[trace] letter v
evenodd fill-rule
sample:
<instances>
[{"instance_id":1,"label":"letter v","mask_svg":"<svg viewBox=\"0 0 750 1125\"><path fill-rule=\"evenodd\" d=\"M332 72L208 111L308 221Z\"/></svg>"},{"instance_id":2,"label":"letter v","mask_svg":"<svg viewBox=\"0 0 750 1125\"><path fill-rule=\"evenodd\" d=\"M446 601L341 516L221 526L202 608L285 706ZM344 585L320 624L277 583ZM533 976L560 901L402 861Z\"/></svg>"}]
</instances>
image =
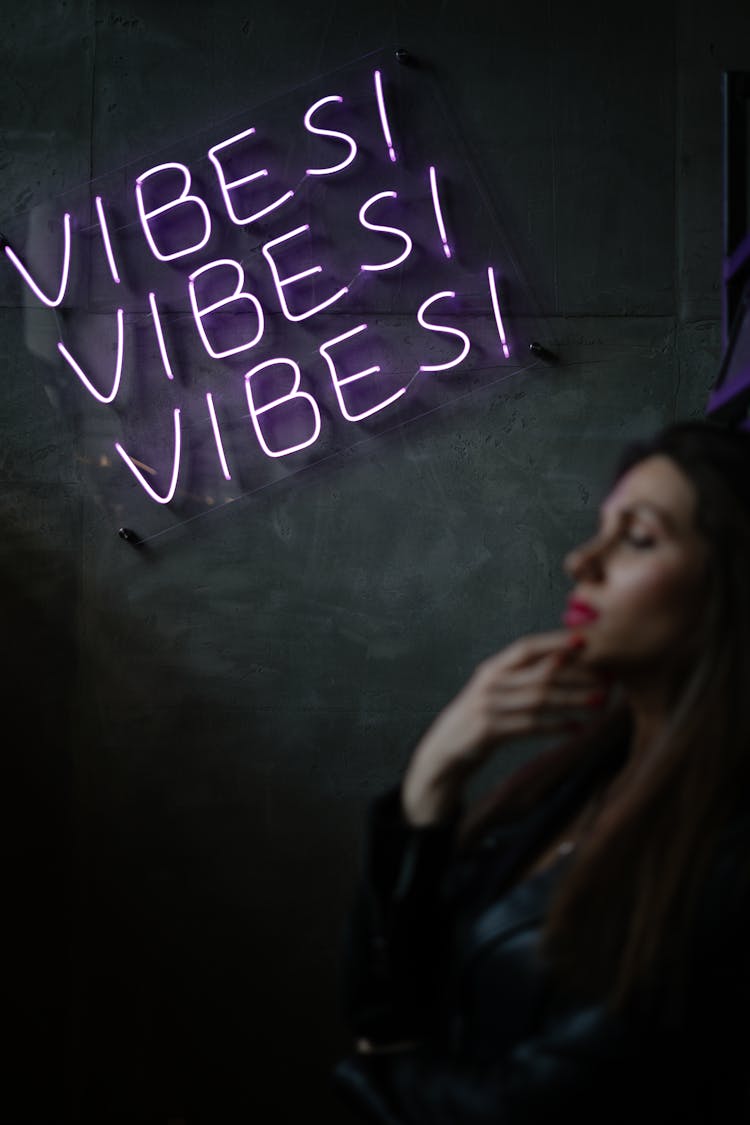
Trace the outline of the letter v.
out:
<instances>
[{"instance_id":1,"label":"letter v","mask_svg":"<svg viewBox=\"0 0 750 1125\"><path fill-rule=\"evenodd\" d=\"M28 285L40 300L49 307L54 308L60 304L66 291L68 281L70 260L70 213L65 213L63 221L64 237L63 265L60 286L57 296L54 300L46 296L36 283L26 268L10 246L6 245L4 249L6 254Z\"/></svg>"},{"instance_id":2,"label":"letter v","mask_svg":"<svg viewBox=\"0 0 750 1125\"><path fill-rule=\"evenodd\" d=\"M179 472L181 455L181 437L180 414L179 408L174 408L174 458L171 482L167 493L163 496L157 493L150 485L134 461L119 443L115 443L115 448L142 487L154 501L160 504L168 504L174 496Z\"/></svg>"},{"instance_id":3,"label":"letter v","mask_svg":"<svg viewBox=\"0 0 750 1125\"><path fill-rule=\"evenodd\" d=\"M117 324L118 334L116 368L111 393L105 396L97 390L76 361L70 354L62 342L58 341L58 349L89 392L100 402L105 404L112 403L118 392L121 378L123 354L123 309L117 308Z\"/></svg>"}]
</instances>

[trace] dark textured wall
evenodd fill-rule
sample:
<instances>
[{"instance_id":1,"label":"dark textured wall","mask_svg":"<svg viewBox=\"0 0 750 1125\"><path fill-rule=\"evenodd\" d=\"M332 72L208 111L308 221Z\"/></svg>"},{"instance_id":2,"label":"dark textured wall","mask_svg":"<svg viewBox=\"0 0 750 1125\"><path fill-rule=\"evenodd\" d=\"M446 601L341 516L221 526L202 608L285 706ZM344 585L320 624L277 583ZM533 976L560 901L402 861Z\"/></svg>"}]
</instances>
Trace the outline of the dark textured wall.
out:
<instances>
[{"instance_id":1,"label":"dark textured wall","mask_svg":"<svg viewBox=\"0 0 750 1125\"><path fill-rule=\"evenodd\" d=\"M4 1010L13 1045L0 1098L2 1121L131 1125L349 1120L328 1093L329 1065L347 1045L336 996L337 957L366 801L397 777L417 736L482 658L524 632L557 627L565 590L561 556L588 529L619 445L674 418L701 415L720 359L721 70L750 68L750 8L738 2L601 4L401 2L239 4L35 0L1 8L3 210L8 216L380 47L401 44L428 63L522 259L544 315L545 341L563 361L467 399L370 445L367 454L329 465L198 522L144 554L128 546L86 487L69 433L47 397L26 351L22 308L1 307L2 567L5 620L4 820L8 830L3 929L10 938Z\"/></svg>"}]
</instances>

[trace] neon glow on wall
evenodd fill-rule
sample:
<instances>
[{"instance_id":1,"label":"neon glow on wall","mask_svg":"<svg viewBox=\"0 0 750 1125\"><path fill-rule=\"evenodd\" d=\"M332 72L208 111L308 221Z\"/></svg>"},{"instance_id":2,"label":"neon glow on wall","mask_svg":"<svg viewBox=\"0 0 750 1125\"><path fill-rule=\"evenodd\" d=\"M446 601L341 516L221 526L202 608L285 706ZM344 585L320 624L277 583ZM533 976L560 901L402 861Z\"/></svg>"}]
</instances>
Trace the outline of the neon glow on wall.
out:
<instances>
[{"instance_id":1,"label":"neon glow on wall","mask_svg":"<svg viewBox=\"0 0 750 1125\"><path fill-rule=\"evenodd\" d=\"M516 361L520 329L514 319L508 332L508 309L518 310L519 279L511 260L490 240L491 263L462 238L462 227L479 206L448 140L449 132L432 110L421 115L427 138L409 128L414 96L390 102L399 82L385 60L295 95L294 110L262 108L198 136L188 152L178 146L87 186L80 205L66 205L37 224L32 237L5 240L5 260L29 307L51 310L58 367L70 395L82 393L95 410L110 408L117 439L99 461L119 467L119 493L162 505L224 487L246 491L262 478L263 465L302 465L434 408L479 382L479 374Z\"/></svg>"}]
</instances>

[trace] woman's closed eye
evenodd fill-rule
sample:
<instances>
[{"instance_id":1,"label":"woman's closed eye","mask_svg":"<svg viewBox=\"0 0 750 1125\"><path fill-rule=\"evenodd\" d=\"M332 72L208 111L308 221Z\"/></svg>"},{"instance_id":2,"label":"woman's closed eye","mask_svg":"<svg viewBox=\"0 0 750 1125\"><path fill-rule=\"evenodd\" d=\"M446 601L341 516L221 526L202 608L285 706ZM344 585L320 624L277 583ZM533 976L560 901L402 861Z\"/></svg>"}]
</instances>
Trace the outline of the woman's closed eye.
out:
<instances>
[{"instance_id":1,"label":"woman's closed eye","mask_svg":"<svg viewBox=\"0 0 750 1125\"><path fill-rule=\"evenodd\" d=\"M656 542L653 536L647 535L628 534L627 539L629 544L639 549L646 549L654 546Z\"/></svg>"}]
</instances>

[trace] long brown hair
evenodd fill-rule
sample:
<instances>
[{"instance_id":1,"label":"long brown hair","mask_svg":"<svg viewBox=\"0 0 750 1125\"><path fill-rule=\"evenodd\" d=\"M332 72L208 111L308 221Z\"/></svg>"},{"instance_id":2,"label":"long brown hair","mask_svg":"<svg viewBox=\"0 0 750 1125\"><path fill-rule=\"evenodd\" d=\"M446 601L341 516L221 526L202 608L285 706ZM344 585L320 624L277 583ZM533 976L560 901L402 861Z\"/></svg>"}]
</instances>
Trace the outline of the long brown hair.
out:
<instances>
[{"instance_id":1,"label":"long brown hair","mask_svg":"<svg viewBox=\"0 0 750 1125\"><path fill-rule=\"evenodd\" d=\"M709 571L697 654L686 669L665 731L638 766L615 756L614 781L592 830L583 840L552 897L541 944L560 982L577 994L600 998L618 1010L658 978L658 994L676 1012L689 966L691 928L725 829L735 816L750 810L750 434L707 421L680 422L626 449L616 469L613 484L637 462L657 453L671 457L693 484L697 495L696 525L710 546ZM528 762L481 806L465 827L465 845L491 821L511 817L549 793L576 769L589 769L600 754L611 759L613 745L628 746L631 719L621 698L591 731Z\"/></svg>"}]
</instances>

